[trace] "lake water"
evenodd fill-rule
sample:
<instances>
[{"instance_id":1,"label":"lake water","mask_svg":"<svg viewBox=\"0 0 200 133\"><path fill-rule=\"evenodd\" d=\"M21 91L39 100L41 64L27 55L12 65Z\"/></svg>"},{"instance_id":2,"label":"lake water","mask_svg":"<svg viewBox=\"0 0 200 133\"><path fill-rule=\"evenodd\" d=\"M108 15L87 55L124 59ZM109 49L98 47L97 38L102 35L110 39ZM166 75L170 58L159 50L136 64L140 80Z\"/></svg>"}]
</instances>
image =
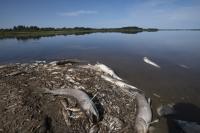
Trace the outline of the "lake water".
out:
<instances>
[{"instance_id":1,"label":"lake water","mask_svg":"<svg viewBox=\"0 0 200 133\"><path fill-rule=\"evenodd\" d=\"M176 131L175 127L171 123L171 119L178 119L190 121L200 122L200 42L200 31L160 31L158 32L145 32L134 34L110 33L93 33L93 34L74 36L76 35L64 36L47 37L36 39L23 40L11 39L0 39L0 64L19 62L31 62L37 60L46 60L50 61L60 59L68 59L74 58L88 61L93 63L98 62L106 64L116 71L117 74L131 84L139 88L144 90L146 95L152 99L152 107L154 111L154 117L156 120L157 116L155 110L157 107L163 104L174 104L177 110L181 111L182 115L178 115L176 118L166 119L162 118L160 123L154 124L155 132L168 132ZM144 63L143 58L147 57L161 66L160 69Z\"/></svg>"}]
</instances>

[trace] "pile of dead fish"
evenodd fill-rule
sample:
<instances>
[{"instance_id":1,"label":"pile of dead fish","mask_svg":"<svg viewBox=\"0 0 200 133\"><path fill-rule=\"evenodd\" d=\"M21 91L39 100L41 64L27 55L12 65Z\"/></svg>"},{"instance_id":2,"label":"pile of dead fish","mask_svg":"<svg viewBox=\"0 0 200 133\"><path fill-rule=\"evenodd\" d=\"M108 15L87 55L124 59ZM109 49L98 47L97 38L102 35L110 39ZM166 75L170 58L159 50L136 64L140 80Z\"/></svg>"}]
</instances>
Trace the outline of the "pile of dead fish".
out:
<instances>
[{"instance_id":1,"label":"pile of dead fish","mask_svg":"<svg viewBox=\"0 0 200 133\"><path fill-rule=\"evenodd\" d=\"M65 61L56 61L48 63L39 61L31 64L16 64L17 70L8 72L6 71L3 75L4 77L25 76L32 72L33 76L29 80L30 83L32 80L37 81L38 85L34 85L40 93L48 96L54 97L59 99L63 109L62 113L66 127L72 131L76 131L95 132L131 132L135 131L139 133L144 133L148 132L148 129L152 119L152 114L150 104L147 100L142 90L138 89L138 88L128 84L115 74L113 70L103 64L98 63L93 65L89 64L82 64L76 61L63 60ZM0 69L5 69L9 66L1 66ZM75 99L75 102L72 100Z\"/></svg>"}]
</instances>

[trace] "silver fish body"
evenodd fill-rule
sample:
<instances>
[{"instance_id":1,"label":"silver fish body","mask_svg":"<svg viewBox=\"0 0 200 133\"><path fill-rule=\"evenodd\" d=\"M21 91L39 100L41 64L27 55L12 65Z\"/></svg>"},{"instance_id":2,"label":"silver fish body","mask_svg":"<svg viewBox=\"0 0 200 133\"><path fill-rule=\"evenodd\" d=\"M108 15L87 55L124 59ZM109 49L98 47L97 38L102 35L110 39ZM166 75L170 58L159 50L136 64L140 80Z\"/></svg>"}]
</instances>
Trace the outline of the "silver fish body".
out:
<instances>
[{"instance_id":1,"label":"silver fish body","mask_svg":"<svg viewBox=\"0 0 200 133\"><path fill-rule=\"evenodd\" d=\"M160 66L146 57L143 58L143 59L145 63L149 64L155 67L160 68Z\"/></svg>"},{"instance_id":2,"label":"silver fish body","mask_svg":"<svg viewBox=\"0 0 200 133\"><path fill-rule=\"evenodd\" d=\"M83 110L89 118L90 120L94 121L93 118L94 115L96 117L96 121L99 121L99 113L94 103L93 102L86 93L81 90L76 89L72 89L66 88L68 89L62 89L50 90L45 88L45 93L50 93L54 95L58 95L71 96L75 98L76 99Z\"/></svg>"},{"instance_id":3,"label":"silver fish body","mask_svg":"<svg viewBox=\"0 0 200 133\"><path fill-rule=\"evenodd\" d=\"M93 66L98 70L103 71L105 73L118 80L123 80L118 76L116 75L114 71L107 66L103 64L98 63Z\"/></svg>"},{"instance_id":4,"label":"silver fish body","mask_svg":"<svg viewBox=\"0 0 200 133\"><path fill-rule=\"evenodd\" d=\"M137 93L136 98L137 109L137 113L135 125L135 130L136 128L137 133L147 133L148 131L149 125L152 119L152 114L150 105L147 101L144 95L143 95L139 93Z\"/></svg>"}]
</instances>

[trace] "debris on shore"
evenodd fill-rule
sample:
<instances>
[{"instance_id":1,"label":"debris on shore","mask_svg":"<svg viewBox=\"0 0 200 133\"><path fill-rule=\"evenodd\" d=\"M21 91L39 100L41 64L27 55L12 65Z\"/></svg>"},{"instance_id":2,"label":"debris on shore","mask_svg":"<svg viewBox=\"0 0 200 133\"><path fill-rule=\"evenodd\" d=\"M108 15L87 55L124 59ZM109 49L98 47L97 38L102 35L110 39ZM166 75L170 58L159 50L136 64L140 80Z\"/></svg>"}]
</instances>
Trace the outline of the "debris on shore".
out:
<instances>
[{"instance_id":1,"label":"debris on shore","mask_svg":"<svg viewBox=\"0 0 200 133\"><path fill-rule=\"evenodd\" d=\"M4 65L0 66L0 132L5 132L9 133L16 132L37 132L42 133L49 132L53 132L57 133L62 132L88 132L93 133L100 132L98 133L109 132L132 132L147 133L149 125L152 116L150 106L141 90L133 86L126 83L120 78L108 67L102 64L98 64L92 65L76 61L67 61L56 61L48 63L44 61L38 61L33 63L13 64ZM140 113L145 109L148 109L145 115ZM142 102L137 100L142 99ZM138 125L141 127L136 127Z\"/></svg>"}]
</instances>

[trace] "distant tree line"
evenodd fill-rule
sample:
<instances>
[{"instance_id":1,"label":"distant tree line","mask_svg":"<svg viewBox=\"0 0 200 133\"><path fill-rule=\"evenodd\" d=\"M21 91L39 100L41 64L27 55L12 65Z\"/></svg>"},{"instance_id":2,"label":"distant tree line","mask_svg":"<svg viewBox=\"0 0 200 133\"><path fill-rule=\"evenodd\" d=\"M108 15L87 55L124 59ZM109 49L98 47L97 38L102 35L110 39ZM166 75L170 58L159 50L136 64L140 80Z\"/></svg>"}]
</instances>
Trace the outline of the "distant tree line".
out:
<instances>
[{"instance_id":1,"label":"distant tree line","mask_svg":"<svg viewBox=\"0 0 200 133\"><path fill-rule=\"evenodd\" d=\"M152 32L160 30L174 31L175 30L194 30L199 31L200 29L165 29L149 28L142 28L134 26L130 26L118 28L97 28L81 27L77 27L69 28L65 27L61 28L45 27L41 28L37 26L31 26L17 25L19 26L15 26L12 28L0 28L0 32L32 32L36 31L34 32L45 31L70 31L68 32L73 31L85 31L92 32L96 31L103 32L110 32L114 31L119 32L127 32L142 31L146 31L151 32L152 30Z\"/></svg>"},{"instance_id":2,"label":"distant tree line","mask_svg":"<svg viewBox=\"0 0 200 133\"><path fill-rule=\"evenodd\" d=\"M21 25L17 26L12 27L14 28L6 29L0 29L1 30L16 31L35 31L44 30L48 31L55 30L95 30L96 28L81 27L67 28L66 27L60 28L55 28L49 27L41 28L37 26L28 26ZM141 29L143 28L135 27L124 27L120 28L99 28L103 30L104 29L122 29L126 30L131 29Z\"/></svg>"},{"instance_id":3,"label":"distant tree line","mask_svg":"<svg viewBox=\"0 0 200 133\"><path fill-rule=\"evenodd\" d=\"M26 26L20 25L18 26L14 26L13 28L7 29L0 29L0 39L3 38L16 38L20 40L25 40L30 38L37 39L41 37L53 36L58 35L79 35L95 33L114 32L130 34L134 34L145 31L152 32L159 30L158 29L149 28L151 29L144 29L139 27L131 26L127 27L115 28L93 28L83 27L65 28L67 27L59 28L55 28L49 27L41 28L37 26Z\"/></svg>"},{"instance_id":4,"label":"distant tree line","mask_svg":"<svg viewBox=\"0 0 200 133\"><path fill-rule=\"evenodd\" d=\"M32 31L36 31L41 29L40 28L36 26L24 26L20 25L18 26L14 26L13 29L15 31L30 31L28 30Z\"/></svg>"},{"instance_id":5,"label":"distant tree line","mask_svg":"<svg viewBox=\"0 0 200 133\"><path fill-rule=\"evenodd\" d=\"M81 27L67 28L66 27L60 28L55 28L49 27L41 28L37 26L26 26L21 25L17 26L12 27L14 28L4 29L0 29L0 31L17 31L15 32L24 31L52 31L67 30L93 30L93 28Z\"/></svg>"}]
</instances>

